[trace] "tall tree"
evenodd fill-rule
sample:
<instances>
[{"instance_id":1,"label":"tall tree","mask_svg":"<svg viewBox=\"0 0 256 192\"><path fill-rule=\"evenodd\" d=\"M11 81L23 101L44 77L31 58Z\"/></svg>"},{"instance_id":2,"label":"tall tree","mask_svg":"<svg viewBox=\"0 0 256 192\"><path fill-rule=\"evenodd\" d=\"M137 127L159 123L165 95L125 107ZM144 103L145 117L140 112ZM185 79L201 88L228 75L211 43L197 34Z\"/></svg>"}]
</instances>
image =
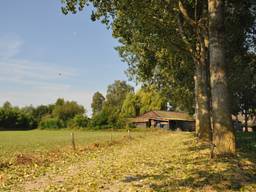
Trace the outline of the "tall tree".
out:
<instances>
[{"instance_id":1,"label":"tall tree","mask_svg":"<svg viewBox=\"0 0 256 192\"><path fill-rule=\"evenodd\" d=\"M100 112L102 109L105 99L105 98L100 92L96 92L93 96L92 101L91 108L92 106L93 115L95 115L95 114Z\"/></svg>"},{"instance_id":2,"label":"tall tree","mask_svg":"<svg viewBox=\"0 0 256 192\"><path fill-rule=\"evenodd\" d=\"M114 37L118 38L123 47L121 49L121 56L126 56L125 60L130 60L132 64L132 70L144 81L153 73L152 79L162 86L159 76L163 70L167 70L172 71L168 62L161 62L165 58L173 60L177 54L186 63L194 63L195 85L195 95L197 118L197 133L200 138L208 140L211 138L210 113L210 109L209 62L209 21L208 12L210 3L206 0L198 1L172 0L174 1L140 1L134 0L128 1L124 0L102 1L93 0L87 1L70 0L62 10L66 14L70 11L75 13L78 7L82 10L86 5L93 4L94 8L92 15L92 20L100 20L112 28ZM231 10L228 14L232 15L236 14L240 7L238 6L233 6ZM227 0L225 6L236 5L238 1ZM163 52L167 52L168 57L161 57ZM241 4L246 4L248 0L240 0ZM190 58L190 62L186 62L185 56ZM170 82L177 80L175 74L174 77ZM225 17L225 22L229 23L228 17ZM245 7L244 12L249 11ZM232 44L233 47L238 44ZM180 70L177 71L180 76ZM239 34L237 37L240 38Z\"/></svg>"},{"instance_id":3,"label":"tall tree","mask_svg":"<svg viewBox=\"0 0 256 192\"><path fill-rule=\"evenodd\" d=\"M108 124L112 127L119 127L123 126L123 122L122 119L121 114L123 103L129 93L133 93L134 91L133 87L128 84L124 81L116 80L114 83L108 86L106 97L106 100L104 104L103 109L104 114L108 114Z\"/></svg>"},{"instance_id":4,"label":"tall tree","mask_svg":"<svg viewBox=\"0 0 256 192\"><path fill-rule=\"evenodd\" d=\"M140 105L140 114L143 114L150 111L155 110L166 110L167 102L167 98L166 98L161 94L158 91L155 87L151 86L147 87L144 87L138 91L137 95L139 99Z\"/></svg>"},{"instance_id":5,"label":"tall tree","mask_svg":"<svg viewBox=\"0 0 256 192\"><path fill-rule=\"evenodd\" d=\"M205 41L204 34L208 27L204 28L205 22L207 15L202 11L206 9L203 5L207 5L207 1L198 1L199 3L195 5L193 1L145 1L141 1L133 0L128 2L124 0L120 1L115 0L113 1L84 1L70 0L62 10L66 14L70 11L75 14L78 6L81 10L90 2L91 2L95 8L92 15L93 20L98 19L112 27L114 36L119 39L124 46L129 46L131 53L142 58L149 58L144 60L139 59L140 66L148 72L152 69L159 72L158 60L154 57L166 49L170 56L175 57L175 53L182 52L182 55L190 55L190 59L192 59L195 65L198 66L198 71L195 85L200 86L195 93L198 108L197 113L199 114L197 119L200 132L199 137L203 139L209 140L211 131L210 124L209 101L209 94L207 94L208 86L208 81L206 77L206 73L202 71L206 65L207 57L206 50L202 49L206 47L207 42ZM196 18L191 19L191 15L196 15ZM144 76L145 73L139 73L140 75ZM151 52L153 56L149 54Z\"/></svg>"},{"instance_id":6,"label":"tall tree","mask_svg":"<svg viewBox=\"0 0 256 192\"><path fill-rule=\"evenodd\" d=\"M139 97L133 93L128 93L123 103L121 111L121 115L124 117L134 117L138 115L139 115L140 109L140 104Z\"/></svg>"},{"instance_id":7,"label":"tall tree","mask_svg":"<svg viewBox=\"0 0 256 192\"><path fill-rule=\"evenodd\" d=\"M116 80L113 84L109 85L107 90L106 99L105 105L111 105L111 106L120 108L121 107L123 102L125 99L127 94L134 91L133 87L129 85L124 81Z\"/></svg>"},{"instance_id":8,"label":"tall tree","mask_svg":"<svg viewBox=\"0 0 256 192\"><path fill-rule=\"evenodd\" d=\"M208 0L209 20L209 41L210 45L209 49L210 59L211 83L212 108L213 128L213 142L216 147L215 152L217 155L230 154L235 154L235 138L231 121L231 117L229 109L229 103L227 82L226 73L225 51L224 47L225 45L225 41L224 34L225 36L224 17L224 0Z\"/></svg>"},{"instance_id":9,"label":"tall tree","mask_svg":"<svg viewBox=\"0 0 256 192\"><path fill-rule=\"evenodd\" d=\"M85 114L86 111L85 111L84 107L78 104L74 101L65 101L61 99L58 99L55 106L54 107L53 112L52 110L52 115L55 117L57 117L62 120L66 122L67 121L75 117L75 115L80 114L82 115ZM61 103L57 102L61 100Z\"/></svg>"}]
</instances>

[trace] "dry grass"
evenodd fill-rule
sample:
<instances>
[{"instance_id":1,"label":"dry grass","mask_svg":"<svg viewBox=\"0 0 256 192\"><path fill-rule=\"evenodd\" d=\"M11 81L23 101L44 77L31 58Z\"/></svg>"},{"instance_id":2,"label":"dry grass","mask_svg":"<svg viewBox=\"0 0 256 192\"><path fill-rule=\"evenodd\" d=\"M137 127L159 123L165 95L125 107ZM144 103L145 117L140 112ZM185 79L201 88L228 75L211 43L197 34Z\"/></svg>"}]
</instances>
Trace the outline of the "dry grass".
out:
<instances>
[{"instance_id":1,"label":"dry grass","mask_svg":"<svg viewBox=\"0 0 256 192\"><path fill-rule=\"evenodd\" d=\"M180 133L160 131L142 133L143 135L135 136L131 139L126 136L119 140L114 140L113 143L107 142L100 143L96 142L79 148L76 153L69 151L65 153L61 152L49 152L44 159L49 159L48 163L43 162L35 163L38 157L32 155L33 157L22 156L16 157L20 161L29 162L24 165L17 164L1 170L0 175L0 181L2 185L1 191L74 191L210 191L256 191L256 152L247 146L254 147L256 142L253 136L239 135L240 142L238 155L232 158L224 157L226 158L210 159L210 151L208 146L203 144L198 143L191 133ZM246 136L247 140L246 145L243 139Z\"/></svg>"}]
</instances>

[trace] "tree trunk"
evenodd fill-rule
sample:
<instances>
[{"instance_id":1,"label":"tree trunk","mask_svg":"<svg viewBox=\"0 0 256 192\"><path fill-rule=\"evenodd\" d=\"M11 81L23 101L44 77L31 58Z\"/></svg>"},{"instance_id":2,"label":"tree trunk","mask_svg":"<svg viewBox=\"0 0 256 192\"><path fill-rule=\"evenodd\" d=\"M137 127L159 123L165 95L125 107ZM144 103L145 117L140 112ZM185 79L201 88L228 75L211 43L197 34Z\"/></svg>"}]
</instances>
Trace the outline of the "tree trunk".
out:
<instances>
[{"instance_id":1,"label":"tree trunk","mask_svg":"<svg viewBox=\"0 0 256 192\"><path fill-rule=\"evenodd\" d=\"M209 83L207 75L207 61L206 48L202 45L202 41L201 43L200 56L198 61L196 75L197 73L197 94L198 110L197 108L198 116L198 123L197 134L199 139L202 140L207 141L211 141L211 132L212 134L211 128L210 115L210 111L209 100L210 100L208 92Z\"/></svg>"},{"instance_id":2,"label":"tree trunk","mask_svg":"<svg viewBox=\"0 0 256 192\"><path fill-rule=\"evenodd\" d=\"M198 77L199 69L199 65L196 64L195 75L194 74L195 89L194 88L195 94L195 125L196 135L198 138L198 134L200 129L199 122L200 122L200 118L198 117L200 117L198 109Z\"/></svg>"},{"instance_id":3,"label":"tree trunk","mask_svg":"<svg viewBox=\"0 0 256 192\"><path fill-rule=\"evenodd\" d=\"M244 124L245 132L248 132L248 115L247 111L245 111L244 116L245 123Z\"/></svg>"},{"instance_id":4,"label":"tree trunk","mask_svg":"<svg viewBox=\"0 0 256 192\"><path fill-rule=\"evenodd\" d=\"M226 66L225 60L224 39L224 0L208 0L209 20L209 34L210 72L211 87L212 107L213 133L213 142L215 146L215 154L218 155L235 154L235 138L231 120L231 115L229 109L229 104L227 84L225 68Z\"/></svg>"}]
</instances>

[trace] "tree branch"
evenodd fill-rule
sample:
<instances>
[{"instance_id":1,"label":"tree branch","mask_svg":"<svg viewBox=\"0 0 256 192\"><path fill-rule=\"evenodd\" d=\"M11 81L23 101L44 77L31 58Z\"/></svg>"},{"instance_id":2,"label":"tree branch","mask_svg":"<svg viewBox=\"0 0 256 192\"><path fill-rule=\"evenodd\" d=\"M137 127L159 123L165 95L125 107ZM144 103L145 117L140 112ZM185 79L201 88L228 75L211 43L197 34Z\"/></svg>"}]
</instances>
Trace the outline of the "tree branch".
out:
<instances>
[{"instance_id":1,"label":"tree branch","mask_svg":"<svg viewBox=\"0 0 256 192\"><path fill-rule=\"evenodd\" d=\"M182 26L181 20L179 15L177 15L178 27L179 33L183 41L186 45L187 46L190 53L194 54L194 50L191 43L189 42L187 36L186 36Z\"/></svg>"},{"instance_id":2,"label":"tree branch","mask_svg":"<svg viewBox=\"0 0 256 192\"><path fill-rule=\"evenodd\" d=\"M180 0L178 4L179 8L179 9L184 18L188 21L188 23L194 27L196 27L197 23L192 19L191 18L188 13L187 10L183 5L181 1Z\"/></svg>"}]
</instances>

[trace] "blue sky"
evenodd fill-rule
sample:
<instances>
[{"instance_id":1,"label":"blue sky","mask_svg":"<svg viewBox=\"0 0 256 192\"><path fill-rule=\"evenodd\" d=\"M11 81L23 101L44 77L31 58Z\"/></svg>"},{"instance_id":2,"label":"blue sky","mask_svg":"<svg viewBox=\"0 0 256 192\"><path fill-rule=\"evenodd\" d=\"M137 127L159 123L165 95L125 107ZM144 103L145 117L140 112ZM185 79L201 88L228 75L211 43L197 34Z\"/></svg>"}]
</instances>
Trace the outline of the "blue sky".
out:
<instances>
[{"instance_id":1,"label":"blue sky","mask_svg":"<svg viewBox=\"0 0 256 192\"><path fill-rule=\"evenodd\" d=\"M71 100L75 100L86 107L90 114L90 104L93 93L97 91L106 92L107 85L118 79L127 80L124 72L127 67L126 63L122 63L117 53L113 48L118 45L116 40L112 38L110 30L107 30L105 26L98 22L92 22L90 19L90 11L83 11L76 15L70 15L66 16L61 13L61 5L60 0L9 0L0 2L0 24L1 22L0 34L0 105L7 100L15 105L22 106L31 104L35 105L52 103L59 97Z\"/></svg>"}]
</instances>

